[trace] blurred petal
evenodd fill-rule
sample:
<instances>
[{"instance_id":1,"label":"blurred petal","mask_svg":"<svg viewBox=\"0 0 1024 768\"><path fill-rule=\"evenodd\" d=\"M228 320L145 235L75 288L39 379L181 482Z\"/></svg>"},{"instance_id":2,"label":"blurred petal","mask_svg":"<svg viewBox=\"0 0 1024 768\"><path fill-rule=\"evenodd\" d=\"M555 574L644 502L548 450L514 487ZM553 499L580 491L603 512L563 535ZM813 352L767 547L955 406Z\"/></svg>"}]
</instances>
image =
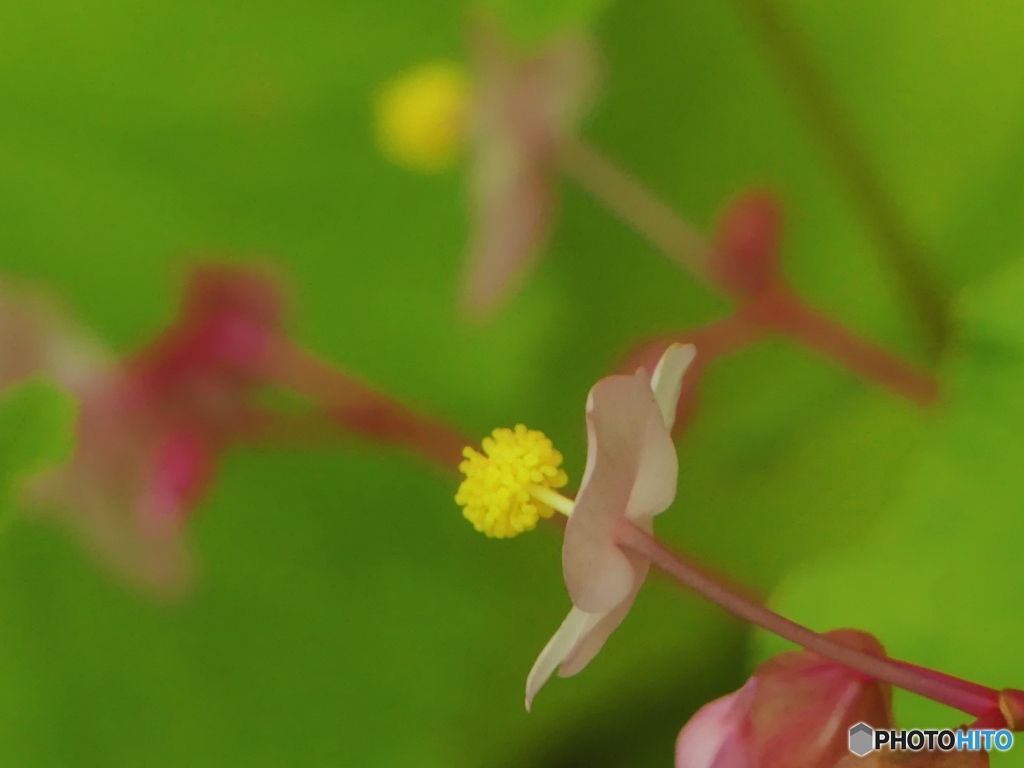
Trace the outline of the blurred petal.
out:
<instances>
[{"instance_id":1,"label":"blurred petal","mask_svg":"<svg viewBox=\"0 0 1024 768\"><path fill-rule=\"evenodd\" d=\"M462 294L463 309L472 316L483 320L508 295L515 292L532 266L546 238L552 211L550 183L545 172L511 143L496 140L493 144L480 147L472 174L471 194L474 224Z\"/></svg>"},{"instance_id":2,"label":"blurred petal","mask_svg":"<svg viewBox=\"0 0 1024 768\"><path fill-rule=\"evenodd\" d=\"M554 635L541 652L527 677L525 706L529 712L533 699L557 668L570 654L586 633L601 621L603 614L587 614L574 606Z\"/></svg>"},{"instance_id":3,"label":"blurred petal","mask_svg":"<svg viewBox=\"0 0 1024 768\"><path fill-rule=\"evenodd\" d=\"M690 343L686 345L675 343L667 347L659 359L653 373L651 386L668 431L673 429L682 386L683 377L696 355L696 347Z\"/></svg>"},{"instance_id":4,"label":"blurred petal","mask_svg":"<svg viewBox=\"0 0 1024 768\"><path fill-rule=\"evenodd\" d=\"M646 374L640 373L634 376L610 376L599 381L591 390L587 405L588 449L587 469L566 529L563 547L563 570L567 587L575 605L588 612L606 612L626 599L635 589L635 571L629 559L614 542L614 529L624 517L637 521L648 520L669 506L675 495L678 468L675 450Z\"/></svg>"},{"instance_id":5,"label":"blurred petal","mask_svg":"<svg viewBox=\"0 0 1024 768\"><path fill-rule=\"evenodd\" d=\"M596 79L595 52L588 36L575 33L558 38L532 58L522 59L510 49L494 26L478 18L471 29L470 46L477 76L472 131L474 144L470 188L473 231L462 291L463 310L482 320L507 296L517 290L534 263L547 238L554 207L551 176L558 149L592 99Z\"/></svg>"},{"instance_id":6,"label":"blurred petal","mask_svg":"<svg viewBox=\"0 0 1024 768\"><path fill-rule=\"evenodd\" d=\"M747 716L757 688L757 681L751 678L743 687L734 693L720 698L706 705L695 714L681 731L676 743L675 768L757 768L747 742Z\"/></svg>"},{"instance_id":7,"label":"blurred petal","mask_svg":"<svg viewBox=\"0 0 1024 768\"><path fill-rule=\"evenodd\" d=\"M578 122L593 104L598 84L598 54L592 38L583 31L566 32L550 42L538 56L524 66L524 90L531 94L530 102L536 106L537 116L538 144L553 146L574 130Z\"/></svg>"},{"instance_id":8,"label":"blurred petal","mask_svg":"<svg viewBox=\"0 0 1024 768\"><path fill-rule=\"evenodd\" d=\"M63 317L57 308L42 295L30 289L0 284L0 390L33 376L42 375L51 377L59 384L79 394L93 387L97 378L101 378L113 359L95 339Z\"/></svg>"},{"instance_id":9,"label":"blurred petal","mask_svg":"<svg viewBox=\"0 0 1024 768\"><path fill-rule=\"evenodd\" d=\"M76 453L66 465L38 477L28 487L26 500L37 512L55 517L78 533L103 564L138 588L167 596L182 593L189 585L193 569L192 559L181 536L186 509L183 505L192 499L209 473L210 455L196 452L182 462L181 446L165 445L167 431L151 411L139 407L123 389L114 386L101 396L82 403Z\"/></svg>"}]
</instances>

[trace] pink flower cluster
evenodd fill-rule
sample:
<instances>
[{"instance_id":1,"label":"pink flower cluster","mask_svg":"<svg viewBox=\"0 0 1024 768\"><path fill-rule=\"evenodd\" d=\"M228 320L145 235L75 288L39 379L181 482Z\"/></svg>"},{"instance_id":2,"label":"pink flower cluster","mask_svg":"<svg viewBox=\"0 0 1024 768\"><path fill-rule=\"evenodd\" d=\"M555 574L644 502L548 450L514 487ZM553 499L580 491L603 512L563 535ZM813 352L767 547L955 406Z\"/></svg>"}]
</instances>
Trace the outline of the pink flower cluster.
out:
<instances>
[{"instance_id":1,"label":"pink flower cluster","mask_svg":"<svg viewBox=\"0 0 1024 768\"><path fill-rule=\"evenodd\" d=\"M8 287L0 295L0 388L37 376L49 377L73 393L78 403L77 440L73 457L65 464L32 479L23 492L23 503L37 515L55 519L76 532L106 565L136 585L159 594L179 594L192 583L194 563L183 534L187 520L209 488L222 453L232 445L284 432L301 433L323 422L362 437L405 446L434 460L451 461L465 440L458 433L414 411L325 364L288 340L283 330L284 300L276 281L260 271L204 264L191 271L176 319L151 342L120 360L38 295ZM272 387L284 387L309 400L315 412L308 422L267 411L259 405L258 394Z\"/></svg>"}]
</instances>

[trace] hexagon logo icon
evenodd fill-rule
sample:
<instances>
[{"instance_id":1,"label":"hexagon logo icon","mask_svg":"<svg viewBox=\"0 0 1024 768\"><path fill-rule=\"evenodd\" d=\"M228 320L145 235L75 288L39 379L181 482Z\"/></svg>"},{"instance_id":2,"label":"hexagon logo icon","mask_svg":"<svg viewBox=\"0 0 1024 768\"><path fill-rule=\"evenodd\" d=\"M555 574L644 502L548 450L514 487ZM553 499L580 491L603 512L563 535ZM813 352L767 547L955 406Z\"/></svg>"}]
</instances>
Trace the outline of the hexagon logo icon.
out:
<instances>
[{"instance_id":1,"label":"hexagon logo icon","mask_svg":"<svg viewBox=\"0 0 1024 768\"><path fill-rule=\"evenodd\" d=\"M861 722L849 728L849 739L848 743L850 752L859 757L863 757L873 751L873 728L865 723Z\"/></svg>"}]
</instances>

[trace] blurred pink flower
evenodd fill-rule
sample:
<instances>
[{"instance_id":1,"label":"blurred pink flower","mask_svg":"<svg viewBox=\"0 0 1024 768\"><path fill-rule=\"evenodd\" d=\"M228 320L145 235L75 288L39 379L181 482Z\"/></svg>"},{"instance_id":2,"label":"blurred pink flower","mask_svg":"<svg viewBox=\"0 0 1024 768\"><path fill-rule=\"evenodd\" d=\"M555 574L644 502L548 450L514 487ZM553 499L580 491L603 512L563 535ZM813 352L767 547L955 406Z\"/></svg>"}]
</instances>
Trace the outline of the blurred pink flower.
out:
<instances>
[{"instance_id":1,"label":"blurred pink flower","mask_svg":"<svg viewBox=\"0 0 1024 768\"><path fill-rule=\"evenodd\" d=\"M675 768L833 768L848 752L848 729L861 721L877 728L894 728L890 686L871 679L840 664L807 651L781 653L759 665L750 680L739 691L711 702L696 713L682 730L677 741ZM852 630L837 630L827 634L834 640L861 651L884 657L884 648L869 634Z\"/></svg>"},{"instance_id":2,"label":"blurred pink flower","mask_svg":"<svg viewBox=\"0 0 1024 768\"><path fill-rule=\"evenodd\" d=\"M560 146L568 138L591 103L596 89L596 53L590 38L581 32L566 33L554 39L529 59L517 56L490 24L479 22L471 29L470 46L474 64L475 86L469 128L473 153L470 184L473 230L463 289L463 308L478 317L487 317L503 299L517 289L545 243L553 216L554 198L552 173Z\"/></svg>"},{"instance_id":3,"label":"blurred pink flower","mask_svg":"<svg viewBox=\"0 0 1024 768\"><path fill-rule=\"evenodd\" d=\"M120 363L108 361L94 365L86 387L69 380L54 365L39 367L73 390L79 400L76 450L68 463L32 480L25 501L75 529L104 562L136 584L159 593L177 593L188 586L194 567L182 535L183 526L214 473L217 458L245 417L250 393L263 379L263 352L270 334L276 332L282 303L277 289L268 278L240 269L201 266L191 273L178 318L158 339Z\"/></svg>"},{"instance_id":4,"label":"blurred pink flower","mask_svg":"<svg viewBox=\"0 0 1024 768\"><path fill-rule=\"evenodd\" d=\"M223 450L240 441L325 439L341 432L408 449L449 469L459 458L466 438L447 425L402 404L319 359L291 341L282 331L284 300L276 279L244 267L204 265L191 270L176 318L155 340L119 361L43 300L24 290L0 286L0 389L35 375L49 376L71 391L78 401L77 446L69 462L29 480L22 499L36 515L57 519L78 533L105 564L134 584L155 593L173 595L187 590L195 568L183 532L189 517L206 492ZM301 414L283 415L260 407L255 396L271 386L305 398L312 408Z\"/></svg>"},{"instance_id":5,"label":"blurred pink flower","mask_svg":"<svg viewBox=\"0 0 1024 768\"><path fill-rule=\"evenodd\" d=\"M539 656L527 679L526 704L528 710L536 694L559 665L561 676L571 676L585 667L628 613L649 569L649 562L620 548L615 541L615 529L625 521L651 532L654 516L668 508L675 496L678 469L676 451L670 435L683 376L695 355L694 346L672 345L663 355L651 377L642 369L632 376L616 375L604 378L591 389L587 404L588 449L587 464L578 495L566 527L563 549L563 573L574 607Z\"/></svg>"}]
</instances>

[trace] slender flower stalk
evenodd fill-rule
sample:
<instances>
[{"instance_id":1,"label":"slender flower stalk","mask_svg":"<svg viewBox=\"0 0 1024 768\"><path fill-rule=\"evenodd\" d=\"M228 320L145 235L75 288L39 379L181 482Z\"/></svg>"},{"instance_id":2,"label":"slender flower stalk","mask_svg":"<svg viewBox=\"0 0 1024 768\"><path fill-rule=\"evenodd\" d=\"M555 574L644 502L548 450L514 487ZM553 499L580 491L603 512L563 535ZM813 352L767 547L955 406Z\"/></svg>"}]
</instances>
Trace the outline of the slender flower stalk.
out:
<instances>
[{"instance_id":1,"label":"slender flower stalk","mask_svg":"<svg viewBox=\"0 0 1024 768\"><path fill-rule=\"evenodd\" d=\"M809 306L789 290L780 290L767 296L753 308L751 313L762 326L776 330L818 352L842 361L848 368L866 380L872 381L922 407L930 405L936 401L939 395L937 382L934 378L857 336L825 314Z\"/></svg>"},{"instance_id":2,"label":"slender flower stalk","mask_svg":"<svg viewBox=\"0 0 1024 768\"><path fill-rule=\"evenodd\" d=\"M708 266L712 249L704 236L635 178L626 172L598 150L580 139L566 141L559 153L559 166L562 172L601 202L655 246L671 261L708 286L715 285Z\"/></svg>"},{"instance_id":3,"label":"slender flower stalk","mask_svg":"<svg viewBox=\"0 0 1024 768\"><path fill-rule=\"evenodd\" d=\"M873 678L907 690L979 718L988 717L994 712L998 713L1007 697L998 691L933 670L926 670L915 665L867 654L833 641L756 603L710 579L651 535L628 523L621 523L617 530L616 540L622 546L645 558L676 580L739 617L813 652Z\"/></svg>"},{"instance_id":4,"label":"slender flower stalk","mask_svg":"<svg viewBox=\"0 0 1024 768\"><path fill-rule=\"evenodd\" d=\"M282 335L276 335L267 341L265 362L268 381L304 397L328 414L331 419L345 430L385 444L403 445L429 461L447 469L457 466L464 446L469 442L467 438L439 419L424 415L363 383L356 378L295 344Z\"/></svg>"}]
</instances>

